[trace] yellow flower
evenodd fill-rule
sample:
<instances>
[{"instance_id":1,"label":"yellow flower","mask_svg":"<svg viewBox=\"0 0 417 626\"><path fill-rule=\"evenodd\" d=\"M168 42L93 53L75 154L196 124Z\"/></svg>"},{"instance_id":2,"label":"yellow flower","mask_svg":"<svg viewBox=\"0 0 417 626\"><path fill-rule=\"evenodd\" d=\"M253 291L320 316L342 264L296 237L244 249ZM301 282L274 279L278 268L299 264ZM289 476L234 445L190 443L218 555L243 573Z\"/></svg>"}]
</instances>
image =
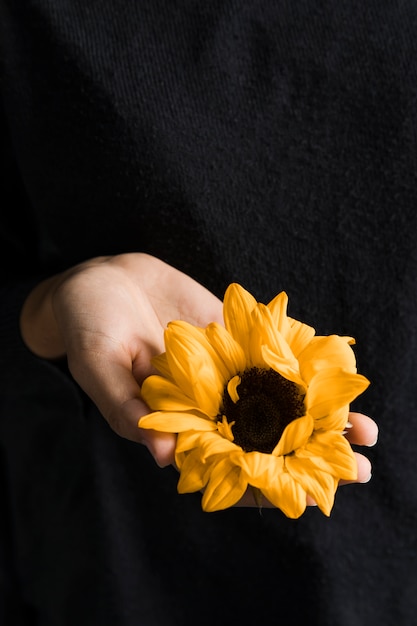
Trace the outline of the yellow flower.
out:
<instances>
[{"instance_id":1,"label":"yellow flower","mask_svg":"<svg viewBox=\"0 0 417 626\"><path fill-rule=\"evenodd\" d=\"M203 491L202 506L205 511L214 511L231 507L239 501L250 485L291 518L297 518L305 511L307 495L311 496L326 515L330 515L339 479L354 480L357 475L357 465L352 449L343 434L347 423L350 402L367 388L369 381L357 373L352 338L337 336L317 336L313 328L287 316L287 295L282 291L267 305L260 303L238 284L233 283L227 289L224 300L224 326L213 322L203 329L182 321L171 322L165 332L166 352L152 361L161 374L148 377L142 387L142 396L153 411L139 420L139 427L177 433L176 462L180 472L178 491L184 493Z\"/></svg>"}]
</instances>

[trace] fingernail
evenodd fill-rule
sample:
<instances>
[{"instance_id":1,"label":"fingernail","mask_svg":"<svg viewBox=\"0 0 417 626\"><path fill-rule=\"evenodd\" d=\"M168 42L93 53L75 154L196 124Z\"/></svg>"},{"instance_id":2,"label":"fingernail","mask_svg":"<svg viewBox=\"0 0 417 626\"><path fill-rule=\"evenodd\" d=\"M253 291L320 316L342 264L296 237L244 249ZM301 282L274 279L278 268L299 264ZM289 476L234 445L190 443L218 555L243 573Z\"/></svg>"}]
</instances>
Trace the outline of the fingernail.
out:
<instances>
[{"instance_id":1,"label":"fingernail","mask_svg":"<svg viewBox=\"0 0 417 626\"><path fill-rule=\"evenodd\" d=\"M372 473L370 473L367 479L361 481L362 484L366 484L367 483L371 480L372 476Z\"/></svg>"},{"instance_id":2,"label":"fingernail","mask_svg":"<svg viewBox=\"0 0 417 626\"><path fill-rule=\"evenodd\" d=\"M353 426L354 425L349 422L347 422L345 426L345 430L343 432L342 430L342 435L346 435L348 432Z\"/></svg>"},{"instance_id":3,"label":"fingernail","mask_svg":"<svg viewBox=\"0 0 417 626\"><path fill-rule=\"evenodd\" d=\"M376 437L374 441L370 444L367 444L367 447L371 447L375 446L378 441L378 437Z\"/></svg>"}]
</instances>

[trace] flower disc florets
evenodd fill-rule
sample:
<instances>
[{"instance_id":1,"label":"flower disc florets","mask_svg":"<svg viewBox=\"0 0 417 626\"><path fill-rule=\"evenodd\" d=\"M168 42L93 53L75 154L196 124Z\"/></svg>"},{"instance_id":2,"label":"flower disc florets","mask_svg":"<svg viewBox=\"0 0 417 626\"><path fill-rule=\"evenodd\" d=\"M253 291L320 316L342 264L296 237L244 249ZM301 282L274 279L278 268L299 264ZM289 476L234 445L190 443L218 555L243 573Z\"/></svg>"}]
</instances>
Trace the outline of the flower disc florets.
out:
<instances>
[{"instance_id":1,"label":"flower disc florets","mask_svg":"<svg viewBox=\"0 0 417 626\"><path fill-rule=\"evenodd\" d=\"M277 372L271 369L263 369L254 367L245 371L240 377L236 400L232 399L226 386L224 391L222 403L222 413L231 426L234 437L234 443L242 448L245 452L257 451L265 453L271 453L279 441L287 425L294 420L303 416L305 412L304 401L305 394L300 393L298 385L286 379Z\"/></svg>"},{"instance_id":2,"label":"flower disc florets","mask_svg":"<svg viewBox=\"0 0 417 626\"><path fill-rule=\"evenodd\" d=\"M266 306L258 302L238 284L231 284L224 295L224 326L214 323L200 329L184 321L171 322L165 332L166 352L152 361L162 375L147 377L142 387L142 396L154 412L141 418L138 426L177 434L176 461L180 474L178 489L180 493L203 491L202 506L207 512L236 505L250 485L292 519L299 517L305 509L307 496L312 497L326 515L330 515L339 479L354 480L357 475L357 464L352 450L344 435L350 403L368 387L369 381L357 373L352 338L334 335L317 337L313 328L287 316L287 295L281 292Z\"/></svg>"}]
</instances>

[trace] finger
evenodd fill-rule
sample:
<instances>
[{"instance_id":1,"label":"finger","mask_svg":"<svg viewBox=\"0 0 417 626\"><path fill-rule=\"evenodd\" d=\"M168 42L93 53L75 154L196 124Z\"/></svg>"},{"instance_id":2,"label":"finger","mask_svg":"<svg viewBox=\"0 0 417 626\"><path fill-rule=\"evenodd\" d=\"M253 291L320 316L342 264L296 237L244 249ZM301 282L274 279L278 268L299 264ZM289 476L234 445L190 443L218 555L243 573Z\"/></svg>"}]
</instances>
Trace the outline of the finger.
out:
<instances>
[{"instance_id":1,"label":"finger","mask_svg":"<svg viewBox=\"0 0 417 626\"><path fill-rule=\"evenodd\" d=\"M352 412L349 415L349 422L352 426L346 430L346 437L351 444L362 445L370 447L376 444L378 437L378 426L373 419L360 413Z\"/></svg>"},{"instance_id":2,"label":"finger","mask_svg":"<svg viewBox=\"0 0 417 626\"><path fill-rule=\"evenodd\" d=\"M137 428L140 432L140 443L146 446L153 457L158 466L162 468L167 467L171 465L175 467L175 451L177 439L176 435L172 433L161 432L148 429L143 429Z\"/></svg>"}]
</instances>

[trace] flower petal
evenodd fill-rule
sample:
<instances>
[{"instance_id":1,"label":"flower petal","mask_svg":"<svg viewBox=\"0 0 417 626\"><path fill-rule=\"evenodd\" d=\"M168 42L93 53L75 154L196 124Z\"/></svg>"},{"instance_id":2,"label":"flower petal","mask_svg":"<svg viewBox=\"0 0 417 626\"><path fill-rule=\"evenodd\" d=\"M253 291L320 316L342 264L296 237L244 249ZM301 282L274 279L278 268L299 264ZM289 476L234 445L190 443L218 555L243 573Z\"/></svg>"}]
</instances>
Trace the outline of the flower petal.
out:
<instances>
[{"instance_id":1,"label":"flower petal","mask_svg":"<svg viewBox=\"0 0 417 626\"><path fill-rule=\"evenodd\" d=\"M253 323L251 314L257 303L255 299L251 294L238 284L232 283L225 291L223 312L224 316L225 326L228 331L242 348L245 355L249 355L249 341Z\"/></svg>"},{"instance_id":2,"label":"flower petal","mask_svg":"<svg viewBox=\"0 0 417 626\"><path fill-rule=\"evenodd\" d=\"M148 414L140 418L138 425L141 428L158 430L164 432L177 433L190 430L201 431L212 431L217 429L216 424L214 421L197 416L191 413L181 412L160 411Z\"/></svg>"},{"instance_id":3,"label":"flower petal","mask_svg":"<svg viewBox=\"0 0 417 626\"><path fill-rule=\"evenodd\" d=\"M200 460L199 449L187 454L181 468L180 477L177 486L178 493L190 493L198 491L204 488L207 483L209 473L208 469Z\"/></svg>"},{"instance_id":4,"label":"flower petal","mask_svg":"<svg viewBox=\"0 0 417 626\"><path fill-rule=\"evenodd\" d=\"M299 321L292 318L287 315L288 297L285 292L281 292L267 305L277 329L283 336L289 345L295 357L308 345L315 334L315 329Z\"/></svg>"},{"instance_id":5,"label":"flower petal","mask_svg":"<svg viewBox=\"0 0 417 626\"><path fill-rule=\"evenodd\" d=\"M281 292L276 296L269 302L267 306L270 312L275 327L286 339L288 333L290 330L290 326L287 315L288 296L285 292Z\"/></svg>"},{"instance_id":6,"label":"flower petal","mask_svg":"<svg viewBox=\"0 0 417 626\"><path fill-rule=\"evenodd\" d=\"M302 446L306 444L313 431L314 425L314 421L311 415L307 414L304 416L294 420L287 425L278 443L275 447L272 453L275 456L282 456L287 455Z\"/></svg>"},{"instance_id":7,"label":"flower petal","mask_svg":"<svg viewBox=\"0 0 417 626\"><path fill-rule=\"evenodd\" d=\"M285 336L287 341L290 346L294 356L298 358L299 354L307 347L315 335L315 329L308 325L299 321L289 317L288 320L290 327L289 333Z\"/></svg>"},{"instance_id":8,"label":"flower petal","mask_svg":"<svg viewBox=\"0 0 417 626\"><path fill-rule=\"evenodd\" d=\"M150 408L156 411L164 410L173 411L186 411L192 409L197 409L195 399L187 397L176 384L160 376L152 375L145 379L141 389L141 395Z\"/></svg>"},{"instance_id":9,"label":"flower petal","mask_svg":"<svg viewBox=\"0 0 417 626\"><path fill-rule=\"evenodd\" d=\"M303 379L309 383L318 371L329 368L337 367L352 373L356 373L356 361L354 352L349 344L352 338L333 335L328 336L317 336L313 338L309 344L298 356L300 367L300 372Z\"/></svg>"},{"instance_id":10,"label":"flower petal","mask_svg":"<svg viewBox=\"0 0 417 626\"><path fill-rule=\"evenodd\" d=\"M218 431L221 435L223 437L232 442L234 441L234 436L232 431L232 427L235 423L235 421L233 421L229 423L227 420L226 416L222 415L222 422L218 421L217 424Z\"/></svg>"},{"instance_id":11,"label":"flower petal","mask_svg":"<svg viewBox=\"0 0 417 626\"><path fill-rule=\"evenodd\" d=\"M228 370L228 377L234 376L235 374L243 372L246 368L247 364L246 356L242 348L227 330L219 324L214 322L208 325L206 329L206 335L210 343L213 347Z\"/></svg>"},{"instance_id":12,"label":"flower petal","mask_svg":"<svg viewBox=\"0 0 417 626\"><path fill-rule=\"evenodd\" d=\"M201 460L205 461L210 457L214 455L232 455L233 453L240 452L241 449L235 444L228 439L224 438L219 432L215 431L215 432L206 433L201 438L199 445Z\"/></svg>"},{"instance_id":13,"label":"flower petal","mask_svg":"<svg viewBox=\"0 0 417 626\"><path fill-rule=\"evenodd\" d=\"M184 452L188 452L194 448L198 447L200 439L202 435L202 431L187 431L189 430L178 433L175 454L180 454ZM207 434L207 431L203 431L203 434Z\"/></svg>"},{"instance_id":14,"label":"flower petal","mask_svg":"<svg viewBox=\"0 0 417 626\"><path fill-rule=\"evenodd\" d=\"M364 376L346 372L338 368L331 368L317 372L312 379L307 392L306 401L307 410L316 420L330 414L344 406L351 403L354 399L368 387L369 382Z\"/></svg>"},{"instance_id":15,"label":"flower petal","mask_svg":"<svg viewBox=\"0 0 417 626\"><path fill-rule=\"evenodd\" d=\"M177 384L188 397L193 398L202 411L214 417L218 412L220 406L225 380L218 368L218 363L213 360L213 351L204 334L190 324L183 322L171 322L165 332L165 341L167 349L167 358L170 371Z\"/></svg>"},{"instance_id":16,"label":"flower petal","mask_svg":"<svg viewBox=\"0 0 417 626\"><path fill-rule=\"evenodd\" d=\"M293 366L294 364L272 352L268 346L264 345L262 348L262 358L266 365L280 374L285 378L299 385L303 390L304 394L306 391L306 385L299 374L298 367L298 362L296 362L297 368L295 370Z\"/></svg>"},{"instance_id":17,"label":"flower petal","mask_svg":"<svg viewBox=\"0 0 417 626\"><path fill-rule=\"evenodd\" d=\"M239 395L237 389L241 382L241 378L238 374L231 379L229 381L227 385L227 391L231 399L234 403L237 403L239 399Z\"/></svg>"},{"instance_id":18,"label":"flower petal","mask_svg":"<svg viewBox=\"0 0 417 626\"><path fill-rule=\"evenodd\" d=\"M262 355L262 347L266 346L279 357L286 360L293 369L298 370L298 363L284 337L276 328L270 311L266 305L258 304L252 312L253 321L253 325L250 342L250 348L251 360L254 365L261 366L265 364Z\"/></svg>"},{"instance_id":19,"label":"flower petal","mask_svg":"<svg viewBox=\"0 0 417 626\"><path fill-rule=\"evenodd\" d=\"M162 353L162 354L152 357L151 362L154 367L159 371L161 375L168 379L173 381L169 367L166 353Z\"/></svg>"},{"instance_id":20,"label":"flower petal","mask_svg":"<svg viewBox=\"0 0 417 626\"><path fill-rule=\"evenodd\" d=\"M212 467L207 486L204 492L202 500L202 507L204 511L211 512L224 509L232 506L240 500L246 490L247 486L246 481L242 480L240 475L241 473L240 467L236 465L230 457L226 457L212 465Z\"/></svg>"},{"instance_id":21,"label":"flower petal","mask_svg":"<svg viewBox=\"0 0 417 626\"><path fill-rule=\"evenodd\" d=\"M177 452L176 450L175 455L175 464L178 470L180 470L187 456L187 453L183 452Z\"/></svg>"},{"instance_id":22,"label":"flower petal","mask_svg":"<svg viewBox=\"0 0 417 626\"><path fill-rule=\"evenodd\" d=\"M246 453L239 458L239 463L242 470L242 475L248 483L254 487L260 488L267 487L275 480L277 475L284 470L284 459L281 457L276 457L269 454L259 453L261 452L254 452Z\"/></svg>"},{"instance_id":23,"label":"flower petal","mask_svg":"<svg viewBox=\"0 0 417 626\"><path fill-rule=\"evenodd\" d=\"M305 510L306 506L306 493L302 486L286 471L277 475L274 481L267 487L260 489L267 499L275 506L281 509L287 517L294 519L299 518Z\"/></svg>"},{"instance_id":24,"label":"flower petal","mask_svg":"<svg viewBox=\"0 0 417 626\"><path fill-rule=\"evenodd\" d=\"M308 459L315 468L330 474L338 479L351 480L356 480L358 471L356 458L350 444L340 432L326 432L316 431L312 436L304 448L297 451L295 455L299 460Z\"/></svg>"},{"instance_id":25,"label":"flower petal","mask_svg":"<svg viewBox=\"0 0 417 626\"><path fill-rule=\"evenodd\" d=\"M286 466L289 472L299 485L300 484L307 494L311 496L325 515L329 516L334 503L334 498L338 483L338 479L326 472L318 469L307 459L300 459L295 456L291 457L286 457Z\"/></svg>"},{"instance_id":26,"label":"flower petal","mask_svg":"<svg viewBox=\"0 0 417 626\"><path fill-rule=\"evenodd\" d=\"M319 418L315 420L315 429L330 431L338 431L340 432L344 430L348 421L349 411L349 405L345 405L339 409L323 417Z\"/></svg>"}]
</instances>

